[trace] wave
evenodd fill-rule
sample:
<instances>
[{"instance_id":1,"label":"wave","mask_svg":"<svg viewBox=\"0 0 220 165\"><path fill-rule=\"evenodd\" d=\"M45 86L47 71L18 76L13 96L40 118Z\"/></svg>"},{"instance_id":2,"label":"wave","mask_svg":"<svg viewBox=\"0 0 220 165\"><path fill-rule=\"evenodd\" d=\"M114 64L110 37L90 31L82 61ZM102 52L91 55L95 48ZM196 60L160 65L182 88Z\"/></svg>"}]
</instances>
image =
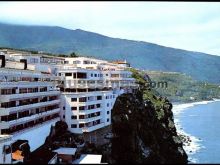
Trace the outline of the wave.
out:
<instances>
[{"instance_id":1,"label":"wave","mask_svg":"<svg viewBox=\"0 0 220 165\"><path fill-rule=\"evenodd\" d=\"M177 130L178 134L184 135L185 137L189 137L189 140L183 142L183 147L189 157L189 161L193 163L195 163L199 160L194 159L192 155L196 153L203 148L206 148L200 144L202 140L196 137L185 132L181 126L181 122L178 117L183 113L183 111L190 108L191 107L196 106L194 105L199 105L211 103L216 101L220 101L220 99L214 99L210 101L203 101L190 103L178 104L173 104L173 111L172 109L174 116L174 120Z\"/></svg>"}]
</instances>

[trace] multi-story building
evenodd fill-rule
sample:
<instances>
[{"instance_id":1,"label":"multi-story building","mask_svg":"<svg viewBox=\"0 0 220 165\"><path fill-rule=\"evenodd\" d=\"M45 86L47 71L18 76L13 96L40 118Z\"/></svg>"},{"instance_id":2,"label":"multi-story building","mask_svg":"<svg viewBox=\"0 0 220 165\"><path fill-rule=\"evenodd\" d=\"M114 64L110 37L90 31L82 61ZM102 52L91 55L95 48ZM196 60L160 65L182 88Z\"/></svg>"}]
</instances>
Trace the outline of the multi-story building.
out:
<instances>
[{"instance_id":1,"label":"multi-story building","mask_svg":"<svg viewBox=\"0 0 220 165\"><path fill-rule=\"evenodd\" d=\"M34 150L44 143L46 136L48 136L50 130L50 126L55 124L55 122L61 120L59 115L60 111L60 91L56 87L57 77L47 71L43 72L35 70L35 66L31 64L27 64L27 61L24 59L19 60L21 61L9 60L6 54L1 53L0 58L0 135L1 133L0 141L4 141L5 136L10 135L10 139L7 143L12 143L18 140L28 140L32 151ZM0 155L0 162L2 157Z\"/></svg>"},{"instance_id":2,"label":"multi-story building","mask_svg":"<svg viewBox=\"0 0 220 165\"><path fill-rule=\"evenodd\" d=\"M77 58L65 58L64 65L56 66L56 76L60 77L62 81L60 85L61 97L62 102L61 105L62 109L60 114L63 121L64 119L68 125L70 131L76 133L91 132L100 128L102 128L111 124L111 111L118 95L126 92L130 92L137 87L133 78L131 78L131 72L127 70L128 68L127 63L117 64L111 63L107 61L83 57L79 57Z\"/></svg>"},{"instance_id":3,"label":"multi-story building","mask_svg":"<svg viewBox=\"0 0 220 165\"><path fill-rule=\"evenodd\" d=\"M134 79L131 76L131 72L127 69L131 66L125 61L109 62L104 60L100 60L92 58L81 57L69 58L53 57L40 54L32 55L29 53L20 53L3 51L0 55L0 131L0 135L9 134L13 142L17 139L29 140L33 150L39 147L31 137L31 130L35 130L38 128L39 144L43 143L50 130L50 126L60 119L66 122L70 131L74 133L81 134L85 132L91 132L111 124L111 112L116 99L120 94L136 90L137 86ZM40 126L45 126L41 131ZM29 132L29 135L23 132Z\"/></svg>"}]
</instances>

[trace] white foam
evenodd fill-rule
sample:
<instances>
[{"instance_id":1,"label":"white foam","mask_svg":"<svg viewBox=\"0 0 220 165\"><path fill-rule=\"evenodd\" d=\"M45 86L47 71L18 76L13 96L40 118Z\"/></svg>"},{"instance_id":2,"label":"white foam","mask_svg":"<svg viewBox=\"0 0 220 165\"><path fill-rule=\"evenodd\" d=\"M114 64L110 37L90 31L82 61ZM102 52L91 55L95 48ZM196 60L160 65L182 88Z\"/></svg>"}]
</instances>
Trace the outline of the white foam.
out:
<instances>
[{"instance_id":1,"label":"white foam","mask_svg":"<svg viewBox=\"0 0 220 165\"><path fill-rule=\"evenodd\" d=\"M205 147L200 145L202 144L200 144L202 140L201 140L196 137L189 134L185 132L181 126L181 122L178 118L183 111L187 109L196 105L199 105L211 103L216 101L220 101L220 99L214 99L211 101L205 101L189 103L181 104L173 104L173 110L172 108L174 115L174 120L177 130L178 133L186 136L190 138L191 142L184 142L183 147L189 157L188 160L193 163L197 163L195 162L199 161L193 158L192 159L192 155L199 151L202 147L203 148Z\"/></svg>"}]
</instances>

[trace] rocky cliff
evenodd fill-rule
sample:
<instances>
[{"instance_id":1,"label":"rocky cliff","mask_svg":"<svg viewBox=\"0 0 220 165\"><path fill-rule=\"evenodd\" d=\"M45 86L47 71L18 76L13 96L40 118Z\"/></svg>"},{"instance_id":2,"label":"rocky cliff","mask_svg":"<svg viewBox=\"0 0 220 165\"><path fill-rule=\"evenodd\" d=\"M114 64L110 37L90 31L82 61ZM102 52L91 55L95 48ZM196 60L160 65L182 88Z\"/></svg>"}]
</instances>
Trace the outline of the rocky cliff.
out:
<instances>
[{"instance_id":1,"label":"rocky cliff","mask_svg":"<svg viewBox=\"0 0 220 165\"><path fill-rule=\"evenodd\" d=\"M146 89L143 82L146 81L141 75L136 75L137 80L138 80L140 85L140 89L136 93L128 94L124 94L118 97L112 111L112 131L113 137L109 145L109 155L107 156L105 161L112 163L158 163L162 164L167 163L187 163L187 156L185 151L184 151L182 142L180 138L177 134L174 122L172 110L172 105L167 99L160 96L155 95L151 89ZM141 79L142 83L140 83Z\"/></svg>"}]
</instances>

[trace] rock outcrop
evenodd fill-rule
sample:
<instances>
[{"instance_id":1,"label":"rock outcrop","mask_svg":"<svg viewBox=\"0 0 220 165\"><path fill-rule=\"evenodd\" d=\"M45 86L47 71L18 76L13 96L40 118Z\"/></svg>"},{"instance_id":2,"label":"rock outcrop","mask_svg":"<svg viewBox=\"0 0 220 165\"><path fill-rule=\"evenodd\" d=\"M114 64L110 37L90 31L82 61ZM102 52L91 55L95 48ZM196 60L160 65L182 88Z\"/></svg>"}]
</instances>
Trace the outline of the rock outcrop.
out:
<instances>
[{"instance_id":1,"label":"rock outcrop","mask_svg":"<svg viewBox=\"0 0 220 165\"><path fill-rule=\"evenodd\" d=\"M187 163L187 156L182 146L182 142L180 138L177 134L173 119L172 104L167 101L163 105L162 109L155 109L151 102L147 102L142 99L142 95L139 93L135 94L124 94L119 97L116 102L112 112L112 132L114 136L112 139L112 149L111 153L112 159L112 163Z\"/></svg>"},{"instance_id":2,"label":"rock outcrop","mask_svg":"<svg viewBox=\"0 0 220 165\"><path fill-rule=\"evenodd\" d=\"M112 131L113 137L110 142L110 143L106 145L104 151L110 151L103 156L106 158L104 161L110 163L157 163L161 164L174 163L187 163L187 155L183 148L183 144L180 137L177 134L176 128L174 122L172 109L172 105L167 99L160 96L154 94L154 91L148 88L144 87L144 83L145 79L138 77L142 82L139 89L136 93L124 94L118 97L113 108L112 113Z\"/></svg>"}]
</instances>

